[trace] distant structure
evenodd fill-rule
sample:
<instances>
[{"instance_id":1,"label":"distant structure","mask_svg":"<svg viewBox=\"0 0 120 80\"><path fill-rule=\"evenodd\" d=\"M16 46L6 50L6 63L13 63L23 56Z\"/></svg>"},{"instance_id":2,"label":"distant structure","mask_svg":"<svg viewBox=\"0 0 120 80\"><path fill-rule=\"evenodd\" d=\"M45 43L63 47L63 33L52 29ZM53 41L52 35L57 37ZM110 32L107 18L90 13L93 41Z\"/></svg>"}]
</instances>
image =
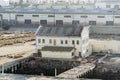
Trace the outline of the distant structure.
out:
<instances>
[{"instance_id":1,"label":"distant structure","mask_svg":"<svg viewBox=\"0 0 120 80\"><path fill-rule=\"evenodd\" d=\"M52 26L55 25L73 25L76 23L84 24L88 24L92 26L119 26L120 24L120 14L119 5L120 1L118 0L97 0L95 5L93 4L88 5L84 4L84 1L82 0L83 2L83 3L79 0L69 0L71 1L65 0L56 0L58 1L52 0L16 0L13 1L17 4L21 4L23 6L18 6L0 7L0 12L1 16L2 20L1 18L3 24L9 22L16 25L52 25ZM35 2L40 4L34 4L30 5L30 3L34 3ZM28 5L25 4L28 3ZM109 8L107 7L110 6ZM89 0L88 1L89 3Z\"/></svg>"},{"instance_id":2,"label":"distant structure","mask_svg":"<svg viewBox=\"0 0 120 80\"><path fill-rule=\"evenodd\" d=\"M118 26L101 26L97 27L91 27L90 30L90 35L91 33L90 37L92 38L90 41L91 46L92 44L93 52L105 52L105 53L109 52L115 54L120 54L120 35L119 37L120 33L120 27Z\"/></svg>"},{"instance_id":3,"label":"distant structure","mask_svg":"<svg viewBox=\"0 0 120 80\"><path fill-rule=\"evenodd\" d=\"M27 7L20 7L12 8L14 7L7 8L1 7L0 9L0 13L2 16L2 21L3 23L7 23L9 20L12 24L21 25L41 25L39 24L44 25L72 25L76 23L87 24L94 26L99 26L97 25L104 26L114 26L112 25L116 26L119 26L120 24L120 10L111 9L107 10L101 9L92 9L76 8L62 8L60 9L46 8L47 9L43 8Z\"/></svg>"},{"instance_id":4,"label":"distant structure","mask_svg":"<svg viewBox=\"0 0 120 80\"><path fill-rule=\"evenodd\" d=\"M62 4L67 5L71 4L69 5L75 4L79 4L77 5L84 4L82 5L87 4L93 4L94 2L94 0L10 0L10 5L20 6L25 5L29 5L27 4L32 5L38 5L36 6L42 5L46 5L44 4L51 5L55 5L59 4L64 5Z\"/></svg>"},{"instance_id":5,"label":"distant structure","mask_svg":"<svg viewBox=\"0 0 120 80\"><path fill-rule=\"evenodd\" d=\"M89 56L92 52L92 50L90 50L89 39L89 26L78 26L72 27L74 26L64 27L60 26L54 27L56 26L52 27L42 27L40 26L36 32L36 47L37 53L38 53L40 57L45 58L63 58L70 59L76 57L85 57Z\"/></svg>"},{"instance_id":6,"label":"distant structure","mask_svg":"<svg viewBox=\"0 0 120 80\"><path fill-rule=\"evenodd\" d=\"M8 6L9 4L9 2L4 0L0 0L0 7L3 6Z\"/></svg>"},{"instance_id":7,"label":"distant structure","mask_svg":"<svg viewBox=\"0 0 120 80\"><path fill-rule=\"evenodd\" d=\"M0 28L2 25L2 15L0 15Z\"/></svg>"},{"instance_id":8,"label":"distant structure","mask_svg":"<svg viewBox=\"0 0 120 80\"><path fill-rule=\"evenodd\" d=\"M95 8L96 6L96 8L109 9L119 9L120 7L120 0L96 0Z\"/></svg>"}]
</instances>

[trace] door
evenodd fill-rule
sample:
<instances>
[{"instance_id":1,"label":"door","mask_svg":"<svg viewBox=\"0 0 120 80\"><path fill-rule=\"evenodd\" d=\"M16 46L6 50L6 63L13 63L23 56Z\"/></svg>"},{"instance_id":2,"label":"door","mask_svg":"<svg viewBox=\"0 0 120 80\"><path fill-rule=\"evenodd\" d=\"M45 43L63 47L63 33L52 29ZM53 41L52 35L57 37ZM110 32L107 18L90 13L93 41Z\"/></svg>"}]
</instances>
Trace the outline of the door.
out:
<instances>
[{"instance_id":1,"label":"door","mask_svg":"<svg viewBox=\"0 0 120 80\"><path fill-rule=\"evenodd\" d=\"M56 40L54 40L53 43L54 46L56 46Z\"/></svg>"}]
</instances>

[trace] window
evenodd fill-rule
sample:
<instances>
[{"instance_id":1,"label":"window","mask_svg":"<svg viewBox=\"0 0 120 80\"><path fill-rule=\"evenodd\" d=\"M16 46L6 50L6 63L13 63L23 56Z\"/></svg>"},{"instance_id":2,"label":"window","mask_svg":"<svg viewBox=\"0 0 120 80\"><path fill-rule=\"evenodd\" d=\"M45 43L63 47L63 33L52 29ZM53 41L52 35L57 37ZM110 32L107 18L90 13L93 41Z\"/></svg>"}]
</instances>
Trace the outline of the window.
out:
<instances>
[{"instance_id":1,"label":"window","mask_svg":"<svg viewBox=\"0 0 120 80\"><path fill-rule=\"evenodd\" d=\"M79 44L79 40L78 39L76 43Z\"/></svg>"},{"instance_id":2,"label":"window","mask_svg":"<svg viewBox=\"0 0 120 80\"><path fill-rule=\"evenodd\" d=\"M32 17L39 17L39 15L32 15Z\"/></svg>"},{"instance_id":3,"label":"window","mask_svg":"<svg viewBox=\"0 0 120 80\"><path fill-rule=\"evenodd\" d=\"M40 24L43 25L47 25L47 20L40 20Z\"/></svg>"},{"instance_id":4,"label":"window","mask_svg":"<svg viewBox=\"0 0 120 80\"><path fill-rule=\"evenodd\" d=\"M24 15L18 15L16 16L22 17Z\"/></svg>"},{"instance_id":5,"label":"window","mask_svg":"<svg viewBox=\"0 0 120 80\"><path fill-rule=\"evenodd\" d=\"M120 16L115 16L115 18L120 18Z\"/></svg>"},{"instance_id":6,"label":"window","mask_svg":"<svg viewBox=\"0 0 120 80\"><path fill-rule=\"evenodd\" d=\"M41 39L38 39L38 43L41 43Z\"/></svg>"},{"instance_id":7,"label":"window","mask_svg":"<svg viewBox=\"0 0 120 80\"><path fill-rule=\"evenodd\" d=\"M61 44L63 44L63 40L61 40Z\"/></svg>"},{"instance_id":8,"label":"window","mask_svg":"<svg viewBox=\"0 0 120 80\"><path fill-rule=\"evenodd\" d=\"M31 20L25 20L25 24L31 24Z\"/></svg>"},{"instance_id":9,"label":"window","mask_svg":"<svg viewBox=\"0 0 120 80\"><path fill-rule=\"evenodd\" d=\"M89 21L89 25L96 25L96 21Z\"/></svg>"},{"instance_id":10,"label":"window","mask_svg":"<svg viewBox=\"0 0 120 80\"><path fill-rule=\"evenodd\" d=\"M114 7L115 9L119 9L119 5L115 5Z\"/></svg>"},{"instance_id":11,"label":"window","mask_svg":"<svg viewBox=\"0 0 120 80\"><path fill-rule=\"evenodd\" d=\"M68 42L69 41L65 40L65 44L68 44Z\"/></svg>"},{"instance_id":12,"label":"window","mask_svg":"<svg viewBox=\"0 0 120 80\"><path fill-rule=\"evenodd\" d=\"M73 20L72 23L73 25L78 24L79 24L79 20Z\"/></svg>"},{"instance_id":13,"label":"window","mask_svg":"<svg viewBox=\"0 0 120 80\"><path fill-rule=\"evenodd\" d=\"M50 45L52 42L51 38L49 41Z\"/></svg>"},{"instance_id":14,"label":"window","mask_svg":"<svg viewBox=\"0 0 120 80\"><path fill-rule=\"evenodd\" d=\"M74 52L72 52L72 56L74 56Z\"/></svg>"},{"instance_id":15,"label":"window","mask_svg":"<svg viewBox=\"0 0 120 80\"><path fill-rule=\"evenodd\" d=\"M105 18L105 16L96 16L99 18Z\"/></svg>"},{"instance_id":16,"label":"window","mask_svg":"<svg viewBox=\"0 0 120 80\"><path fill-rule=\"evenodd\" d=\"M71 16L70 15L66 15L63 17L67 18L71 18Z\"/></svg>"},{"instance_id":17,"label":"window","mask_svg":"<svg viewBox=\"0 0 120 80\"><path fill-rule=\"evenodd\" d=\"M75 41L73 39L72 42L73 46L75 43Z\"/></svg>"},{"instance_id":18,"label":"window","mask_svg":"<svg viewBox=\"0 0 120 80\"><path fill-rule=\"evenodd\" d=\"M45 43L45 39L42 39L42 43Z\"/></svg>"},{"instance_id":19,"label":"window","mask_svg":"<svg viewBox=\"0 0 120 80\"><path fill-rule=\"evenodd\" d=\"M114 22L112 21L106 21L106 25L114 25Z\"/></svg>"},{"instance_id":20,"label":"window","mask_svg":"<svg viewBox=\"0 0 120 80\"><path fill-rule=\"evenodd\" d=\"M63 20L56 20L56 25L63 25Z\"/></svg>"},{"instance_id":21,"label":"window","mask_svg":"<svg viewBox=\"0 0 120 80\"><path fill-rule=\"evenodd\" d=\"M111 6L110 5L106 5L106 8L111 8Z\"/></svg>"},{"instance_id":22,"label":"window","mask_svg":"<svg viewBox=\"0 0 120 80\"><path fill-rule=\"evenodd\" d=\"M81 18L87 18L89 16L81 16Z\"/></svg>"},{"instance_id":23,"label":"window","mask_svg":"<svg viewBox=\"0 0 120 80\"><path fill-rule=\"evenodd\" d=\"M55 15L48 15L48 17L55 17Z\"/></svg>"}]
</instances>

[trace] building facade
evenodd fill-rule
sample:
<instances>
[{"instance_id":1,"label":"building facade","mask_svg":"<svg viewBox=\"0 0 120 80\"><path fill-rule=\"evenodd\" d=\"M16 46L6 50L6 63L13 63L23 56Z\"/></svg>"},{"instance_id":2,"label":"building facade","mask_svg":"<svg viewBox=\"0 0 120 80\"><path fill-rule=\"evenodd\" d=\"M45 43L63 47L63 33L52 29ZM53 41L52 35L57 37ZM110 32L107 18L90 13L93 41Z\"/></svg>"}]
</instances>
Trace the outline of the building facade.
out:
<instances>
[{"instance_id":1,"label":"building facade","mask_svg":"<svg viewBox=\"0 0 120 80\"><path fill-rule=\"evenodd\" d=\"M95 4L96 9L97 8L108 9L120 9L120 0L97 0Z\"/></svg>"},{"instance_id":2,"label":"building facade","mask_svg":"<svg viewBox=\"0 0 120 80\"><path fill-rule=\"evenodd\" d=\"M91 50L88 48L90 47L89 42L89 26L83 27L80 26L76 27L64 27L58 26L60 27L39 27L39 28L36 32L36 51L40 53L41 57L46 58L46 57L53 58L66 58L70 59L76 57L86 57L91 54Z\"/></svg>"},{"instance_id":3,"label":"building facade","mask_svg":"<svg viewBox=\"0 0 120 80\"><path fill-rule=\"evenodd\" d=\"M78 23L83 24L88 24L94 26L100 25L101 26L113 26L111 25L119 26L120 24L120 10L116 10L110 9L111 10L95 9L67 9L69 8L63 9L51 9L53 8L47 9L31 8L16 8L16 9L14 8L10 10L9 8L7 11L6 7L2 12L2 8L0 14L1 14L3 19L2 18L3 23L6 22L10 21L11 23L19 25L49 25L70 25Z\"/></svg>"},{"instance_id":4,"label":"building facade","mask_svg":"<svg viewBox=\"0 0 120 80\"><path fill-rule=\"evenodd\" d=\"M90 38L90 44L92 45L93 51L94 52L99 52L97 53L101 52L105 52L104 53L111 51L110 53L116 54L120 54L120 27L118 26L101 26L99 27L91 27L90 30L91 35L90 33L91 40Z\"/></svg>"},{"instance_id":5,"label":"building facade","mask_svg":"<svg viewBox=\"0 0 120 80\"><path fill-rule=\"evenodd\" d=\"M103 53L110 51L111 51L112 54L120 54L120 41L116 40L112 39L114 40L110 39L112 40L105 39L101 40L103 39L91 39L90 41L90 45L91 44L93 48L93 52L95 52L99 53L100 52L105 52ZM113 47L112 48L112 46L113 46Z\"/></svg>"}]
</instances>

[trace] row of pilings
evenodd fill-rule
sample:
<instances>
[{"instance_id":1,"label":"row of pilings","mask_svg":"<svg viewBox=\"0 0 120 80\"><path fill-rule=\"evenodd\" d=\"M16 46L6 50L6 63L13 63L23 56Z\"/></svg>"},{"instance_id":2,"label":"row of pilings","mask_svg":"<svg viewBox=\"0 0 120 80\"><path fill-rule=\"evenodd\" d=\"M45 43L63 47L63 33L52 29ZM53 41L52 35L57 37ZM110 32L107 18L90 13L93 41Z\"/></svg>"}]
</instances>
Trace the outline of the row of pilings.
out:
<instances>
[{"instance_id":1,"label":"row of pilings","mask_svg":"<svg viewBox=\"0 0 120 80\"><path fill-rule=\"evenodd\" d=\"M14 65L6 69L4 69L4 73L18 73L18 69L21 68L21 64L23 63L18 63L20 64Z\"/></svg>"},{"instance_id":2,"label":"row of pilings","mask_svg":"<svg viewBox=\"0 0 120 80\"><path fill-rule=\"evenodd\" d=\"M55 76L55 71L55 69L57 73L56 74L57 75L65 71L80 65L80 62L79 61L75 61L63 60L49 59L39 59L41 58L38 59L34 58L34 60L28 61L22 64L22 66L19 70L18 72L21 74L30 74L34 75L32 74L37 75L41 75L42 74L46 76Z\"/></svg>"},{"instance_id":3,"label":"row of pilings","mask_svg":"<svg viewBox=\"0 0 120 80\"><path fill-rule=\"evenodd\" d=\"M83 75L82 74L80 78L86 78L95 79L108 80L120 80L120 69L119 68L115 68L111 66L115 66L115 63L114 65L103 66L105 65L103 64L104 65L99 65L97 64L95 68L92 70L88 72ZM116 64L117 66L119 64ZM109 66L109 67L108 68L108 66ZM118 66L118 67L119 67L120 66ZM112 68L109 68L110 67Z\"/></svg>"},{"instance_id":4,"label":"row of pilings","mask_svg":"<svg viewBox=\"0 0 120 80\"><path fill-rule=\"evenodd\" d=\"M12 62L8 62L4 64L0 65L0 73L13 73L14 74L19 73L19 69L23 68L22 67L22 63L23 65L24 63L29 61L33 59L29 57L28 58L24 58L19 60L16 60Z\"/></svg>"},{"instance_id":5,"label":"row of pilings","mask_svg":"<svg viewBox=\"0 0 120 80\"><path fill-rule=\"evenodd\" d=\"M83 74L78 76L77 78L87 78L93 75L94 75L94 70L91 70Z\"/></svg>"}]
</instances>

